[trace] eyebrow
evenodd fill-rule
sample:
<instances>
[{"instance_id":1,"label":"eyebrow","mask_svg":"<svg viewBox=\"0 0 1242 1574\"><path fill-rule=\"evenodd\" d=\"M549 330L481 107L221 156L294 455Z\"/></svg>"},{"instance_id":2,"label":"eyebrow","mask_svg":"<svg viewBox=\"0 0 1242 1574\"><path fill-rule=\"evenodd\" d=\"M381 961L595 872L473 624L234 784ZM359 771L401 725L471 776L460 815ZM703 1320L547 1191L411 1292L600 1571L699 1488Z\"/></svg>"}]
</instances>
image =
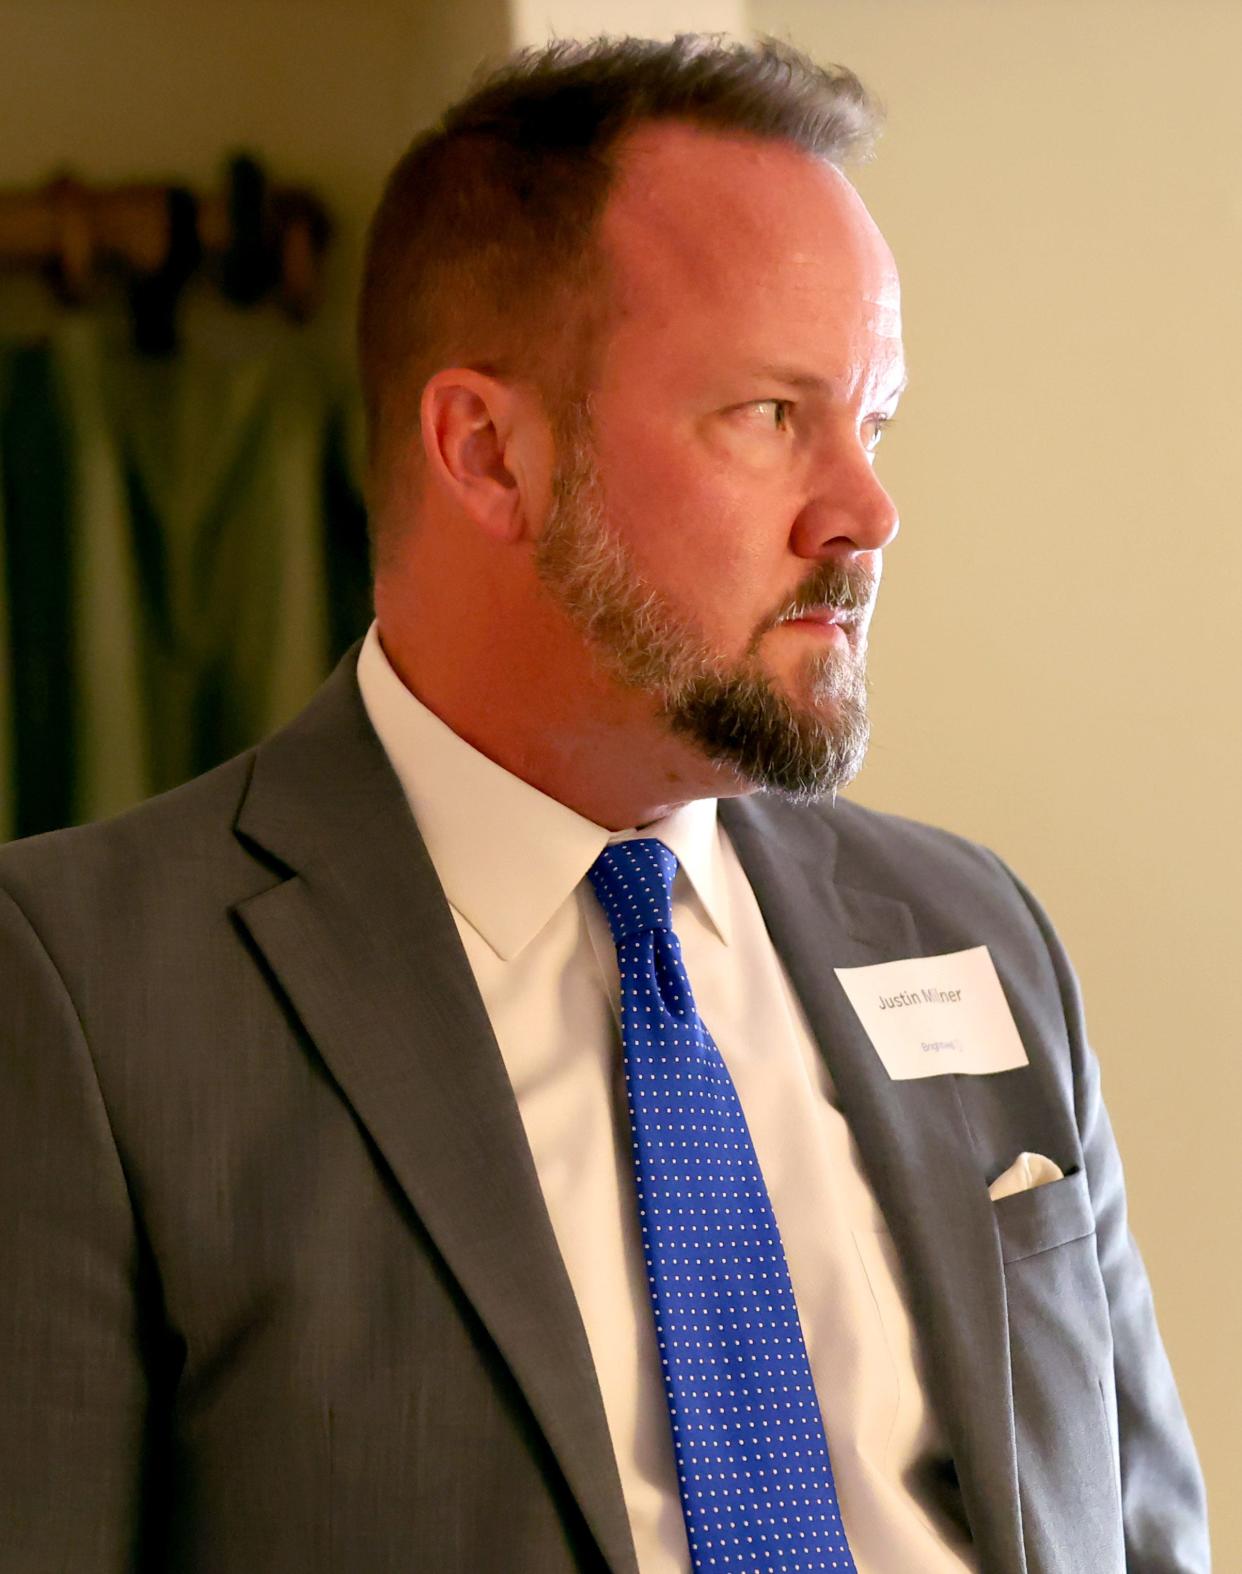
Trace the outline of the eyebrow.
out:
<instances>
[{"instance_id":1,"label":"eyebrow","mask_svg":"<svg viewBox=\"0 0 1242 1574\"><path fill-rule=\"evenodd\" d=\"M836 385L833 381L805 371L795 366L776 363L761 362L745 367L745 373L750 376L772 378L799 389L837 396ZM882 402L888 403L899 398L909 384L909 375L907 371L901 380Z\"/></svg>"}]
</instances>

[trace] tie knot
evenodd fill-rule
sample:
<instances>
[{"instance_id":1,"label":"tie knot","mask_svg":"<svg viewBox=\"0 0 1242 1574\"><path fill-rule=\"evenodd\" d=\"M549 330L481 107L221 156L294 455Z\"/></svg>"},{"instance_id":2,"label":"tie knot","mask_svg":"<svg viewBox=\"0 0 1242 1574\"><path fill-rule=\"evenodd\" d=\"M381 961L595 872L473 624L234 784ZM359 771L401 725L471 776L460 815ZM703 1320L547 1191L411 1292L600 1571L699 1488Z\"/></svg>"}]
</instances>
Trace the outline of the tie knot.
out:
<instances>
[{"instance_id":1,"label":"tie knot","mask_svg":"<svg viewBox=\"0 0 1242 1574\"><path fill-rule=\"evenodd\" d=\"M587 873L608 919L615 945L638 933L652 929L672 930L671 889L678 865L677 856L657 838L643 838L609 844Z\"/></svg>"}]
</instances>

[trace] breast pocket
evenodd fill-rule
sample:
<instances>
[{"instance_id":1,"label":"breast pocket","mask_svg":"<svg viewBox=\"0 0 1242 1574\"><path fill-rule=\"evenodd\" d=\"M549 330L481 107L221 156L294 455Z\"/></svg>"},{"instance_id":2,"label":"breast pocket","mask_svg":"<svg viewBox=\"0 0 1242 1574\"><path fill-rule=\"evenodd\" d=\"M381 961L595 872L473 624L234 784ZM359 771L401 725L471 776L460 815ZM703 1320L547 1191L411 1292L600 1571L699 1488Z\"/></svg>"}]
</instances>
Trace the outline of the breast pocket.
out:
<instances>
[{"instance_id":1,"label":"breast pocket","mask_svg":"<svg viewBox=\"0 0 1242 1574\"><path fill-rule=\"evenodd\" d=\"M1005 1196L992 1205L1000 1238L1002 1258L1007 1265L1094 1234L1095 1224L1084 1172L1077 1171L1061 1179Z\"/></svg>"},{"instance_id":2,"label":"breast pocket","mask_svg":"<svg viewBox=\"0 0 1242 1574\"><path fill-rule=\"evenodd\" d=\"M1085 1173L1079 1170L1059 1180L998 1200L993 1206L1005 1276L1024 1538L1034 1567L1090 1569L1096 1574L1124 1574L1125 1563L1118 1484L1117 1444L1103 1392L1112 1382L1112 1342L1107 1301L1096 1252L1095 1223Z\"/></svg>"}]
</instances>

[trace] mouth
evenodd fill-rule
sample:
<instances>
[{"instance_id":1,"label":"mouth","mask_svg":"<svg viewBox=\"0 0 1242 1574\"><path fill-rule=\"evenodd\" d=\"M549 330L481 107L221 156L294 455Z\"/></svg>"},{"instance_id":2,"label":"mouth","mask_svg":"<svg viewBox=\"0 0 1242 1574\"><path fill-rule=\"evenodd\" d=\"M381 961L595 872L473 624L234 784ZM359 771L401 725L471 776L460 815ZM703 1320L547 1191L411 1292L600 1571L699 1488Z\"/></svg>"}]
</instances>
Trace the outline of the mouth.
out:
<instances>
[{"instance_id":1,"label":"mouth","mask_svg":"<svg viewBox=\"0 0 1242 1574\"><path fill-rule=\"evenodd\" d=\"M778 627L785 627L821 641L827 641L844 651L853 647L853 632L857 622L857 614L830 607L816 607L782 620Z\"/></svg>"},{"instance_id":2,"label":"mouth","mask_svg":"<svg viewBox=\"0 0 1242 1574\"><path fill-rule=\"evenodd\" d=\"M841 609L828 606L821 606L808 609L786 618L783 622L812 622L836 625L842 625L852 620L852 615Z\"/></svg>"}]
</instances>

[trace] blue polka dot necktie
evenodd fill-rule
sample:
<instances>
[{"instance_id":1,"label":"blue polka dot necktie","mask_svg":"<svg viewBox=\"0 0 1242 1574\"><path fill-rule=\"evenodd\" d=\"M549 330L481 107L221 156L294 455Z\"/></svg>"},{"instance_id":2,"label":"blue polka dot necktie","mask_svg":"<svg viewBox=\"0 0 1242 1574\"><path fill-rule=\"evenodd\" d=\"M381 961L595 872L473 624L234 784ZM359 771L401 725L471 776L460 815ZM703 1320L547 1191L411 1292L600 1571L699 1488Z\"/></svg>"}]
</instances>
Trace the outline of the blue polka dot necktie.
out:
<instances>
[{"instance_id":1,"label":"blue polka dot necktie","mask_svg":"<svg viewBox=\"0 0 1242 1574\"><path fill-rule=\"evenodd\" d=\"M697 1013L671 919L671 889L679 861L661 841L644 837L608 845L588 873L616 942L621 984L622 1035L641 1234L690 1551L696 1574L802 1574L808 1570L856 1570L841 1520L828 1449L780 1236L737 1093L717 1047Z\"/></svg>"}]
</instances>

